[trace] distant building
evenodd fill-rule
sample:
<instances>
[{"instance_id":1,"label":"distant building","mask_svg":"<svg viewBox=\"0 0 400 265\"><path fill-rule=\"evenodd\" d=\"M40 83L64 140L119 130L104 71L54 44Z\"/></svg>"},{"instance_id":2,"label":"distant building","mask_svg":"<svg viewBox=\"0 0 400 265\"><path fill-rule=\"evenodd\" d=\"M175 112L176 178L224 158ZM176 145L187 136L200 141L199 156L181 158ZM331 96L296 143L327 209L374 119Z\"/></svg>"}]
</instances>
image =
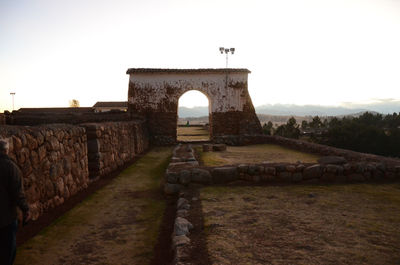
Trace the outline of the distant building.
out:
<instances>
[{"instance_id":1,"label":"distant building","mask_svg":"<svg viewBox=\"0 0 400 265\"><path fill-rule=\"evenodd\" d=\"M95 112L106 112L116 110L123 111L127 111L128 105L127 101L122 101L124 102L97 102L93 107Z\"/></svg>"},{"instance_id":2,"label":"distant building","mask_svg":"<svg viewBox=\"0 0 400 265\"><path fill-rule=\"evenodd\" d=\"M14 112L16 112L24 114L33 114L38 113L51 114L58 113L56 114L75 113L89 113L94 111L95 110L91 107L56 107L52 108L21 108L17 111Z\"/></svg>"}]
</instances>

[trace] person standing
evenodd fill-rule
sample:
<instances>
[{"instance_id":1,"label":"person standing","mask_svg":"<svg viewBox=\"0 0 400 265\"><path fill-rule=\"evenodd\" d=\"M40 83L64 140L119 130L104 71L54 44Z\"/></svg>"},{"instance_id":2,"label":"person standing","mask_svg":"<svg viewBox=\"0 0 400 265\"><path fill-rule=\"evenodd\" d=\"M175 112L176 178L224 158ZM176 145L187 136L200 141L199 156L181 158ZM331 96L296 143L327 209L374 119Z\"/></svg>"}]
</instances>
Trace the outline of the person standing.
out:
<instances>
[{"instance_id":1,"label":"person standing","mask_svg":"<svg viewBox=\"0 0 400 265\"><path fill-rule=\"evenodd\" d=\"M19 207L23 213L23 222L30 220L30 211L23 192L22 185L21 173L17 165L12 161L8 155L8 143L4 140L0 140L0 264L9 265L13 265L16 253L16 234L18 226L17 213L17 207Z\"/></svg>"}]
</instances>

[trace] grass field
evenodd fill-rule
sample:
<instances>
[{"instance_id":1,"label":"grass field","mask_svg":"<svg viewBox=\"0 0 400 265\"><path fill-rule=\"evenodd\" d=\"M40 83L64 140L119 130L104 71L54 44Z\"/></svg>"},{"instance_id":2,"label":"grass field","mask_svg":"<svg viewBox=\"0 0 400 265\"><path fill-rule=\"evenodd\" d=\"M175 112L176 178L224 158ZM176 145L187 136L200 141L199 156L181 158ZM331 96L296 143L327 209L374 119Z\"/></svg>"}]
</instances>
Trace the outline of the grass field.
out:
<instances>
[{"instance_id":1,"label":"grass field","mask_svg":"<svg viewBox=\"0 0 400 265\"><path fill-rule=\"evenodd\" d=\"M366 264L394 265L400 263L400 183L377 185L369 184L347 185L313 186L296 185L291 186L247 187L208 187L201 190L201 195L207 238L207 247L213 264L328 264Z\"/></svg>"},{"instance_id":2,"label":"grass field","mask_svg":"<svg viewBox=\"0 0 400 265\"><path fill-rule=\"evenodd\" d=\"M202 127L192 127L188 126L190 127L178 127L177 130L177 140L180 141L206 141L210 140L209 132Z\"/></svg>"},{"instance_id":3,"label":"grass field","mask_svg":"<svg viewBox=\"0 0 400 265\"><path fill-rule=\"evenodd\" d=\"M153 149L116 177L111 183L94 193L77 206L58 219L39 234L18 248L15 264L27 265L34 264L132 264L149 264L154 255L153 250L157 240L160 225L166 205L166 201L160 194L159 184L171 156L171 148L153 148Z\"/></svg>"},{"instance_id":4,"label":"grass field","mask_svg":"<svg viewBox=\"0 0 400 265\"><path fill-rule=\"evenodd\" d=\"M205 166L219 166L231 164L246 163L260 163L268 161L269 162L281 162L294 163L298 161L305 163L316 163L319 156L294 150L277 145L269 144L261 144L259 145L242 146L238 147L232 146L227 146L227 150L223 152L202 152L200 147L196 149L200 154L201 159Z\"/></svg>"}]
</instances>

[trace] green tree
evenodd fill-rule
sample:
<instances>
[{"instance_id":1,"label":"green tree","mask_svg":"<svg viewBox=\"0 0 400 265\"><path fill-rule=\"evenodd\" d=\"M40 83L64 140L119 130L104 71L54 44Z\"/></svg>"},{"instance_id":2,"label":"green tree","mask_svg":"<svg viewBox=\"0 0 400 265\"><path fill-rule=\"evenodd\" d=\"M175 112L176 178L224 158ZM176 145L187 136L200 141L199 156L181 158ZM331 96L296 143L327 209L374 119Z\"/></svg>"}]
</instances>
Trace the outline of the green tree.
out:
<instances>
[{"instance_id":1,"label":"green tree","mask_svg":"<svg viewBox=\"0 0 400 265\"><path fill-rule=\"evenodd\" d=\"M273 133L273 124L270 120L268 123L264 123L263 128L262 126L263 132L263 134L270 135L274 134Z\"/></svg>"},{"instance_id":2,"label":"green tree","mask_svg":"<svg viewBox=\"0 0 400 265\"><path fill-rule=\"evenodd\" d=\"M298 139L300 135L300 130L295 118L293 117L291 117L287 122L285 125L282 125L277 128L275 134L278 135L289 138L293 138Z\"/></svg>"},{"instance_id":3,"label":"green tree","mask_svg":"<svg viewBox=\"0 0 400 265\"><path fill-rule=\"evenodd\" d=\"M333 146L361 152L372 153L382 155L400 157L400 122L399 115L395 113L384 116L380 114L373 114L367 112L357 118L342 118L344 119L333 118L329 121L327 132L321 137L317 139L319 143L327 144Z\"/></svg>"},{"instance_id":4,"label":"green tree","mask_svg":"<svg viewBox=\"0 0 400 265\"><path fill-rule=\"evenodd\" d=\"M309 128L309 125L307 121L305 120L303 120L301 124L301 127L303 130Z\"/></svg>"},{"instance_id":5,"label":"green tree","mask_svg":"<svg viewBox=\"0 0 400 265\"><path fill-rule=\"evenodd\" d=\"M322 127L322 123L320 118L318 117L320 116L315 116L309 124L310 128L317 129Z\"/></svg>"}]
</instances>

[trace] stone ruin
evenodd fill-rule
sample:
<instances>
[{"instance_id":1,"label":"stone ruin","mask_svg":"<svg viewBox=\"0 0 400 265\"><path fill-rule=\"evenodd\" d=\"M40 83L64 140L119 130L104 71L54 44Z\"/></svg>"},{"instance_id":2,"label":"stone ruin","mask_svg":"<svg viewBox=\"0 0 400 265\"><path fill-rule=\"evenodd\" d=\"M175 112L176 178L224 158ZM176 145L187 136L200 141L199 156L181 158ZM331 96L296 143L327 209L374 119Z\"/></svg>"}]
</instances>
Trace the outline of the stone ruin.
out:
<instances>
[{"instance_id":1,"label":"stone ruin","mask_svg":"<svg viewBox=\"0 0 400 265\"><path fill-rule=\"evenodd\" d=\"M261 133L261 126L257 117L247 89L247 76L250 71L246 69L127 69L130 76L128 97L129 107L128 112L121 111L96 114L92 108L26 108L0 115L0 138L6 139L10 144L10 155L20 167L23 174L24 188L35 220L49 209L59 206L71 196L84 189L92 182L130 163L151 145L172 144L176 143L177 111L179 97L185 92L193 89L201 91L208 97L210 104L210 127L212 139L224 136L255 135Z\"/></svg>"},{"instance_id":2,"label":"stone ruin","mask_svg":"<svg viewBox=\"0 0 400 265\"><path fill-rule=\"evenodd\" d=\"M178 100L186 91L197 90L203 93L209 99L209 109L210 137L213 141L222 136L233 136L261 134L262 130L248 91L248 69L160 69L132 68L127 71L129 75L128 111L133 114L142 114L147 118L149 132L153 143L165 145L176 143L176 131L178 116Z\"/></svg>"},{"instance_id":3,"label":"stone ruin","mask_svg":"<svg viewBox=\"0 0 400 265\"><path fill-rule=\"evenodd\" d=\"M87 187L94 181L116 171L131 162L145 152L149 146L175 144L177 137L178 101L182 94L190 90L197 90L205 94L209 100L210 135L212 142L233 145L241 145L263 143L272 143L290 147L298 150L326 155L344 156L349 162L356 162L350 169L335 167L328 167L333 173L324 167L317 166L317 178L343 176L350 179L367 180L374 178L394 180L400 176L399 160L360 153L273 136L263 136L261 126L254 109L248 90L247 78L250 71L246 69L152 69L134 68L127 71L129 75L128 112L95 113L91 108L65 108L23 109L0 115L0 137L8 140L10 144L10 156L17 162L23 174L24 188L35 220L49 209L59 206L67 199ZM275 167L276 174L272 174L260 165L252 165L241 176L245 179L251 178L257 181L264 178L288 181L298 181L309 173L297 171L293 172L294 165L288 165ZM174 186L183 184L174 177L165 181ZM191 180L196 179L196 167L185 173L190 175ZM221 179L220 170L210 169L211 175ZM243 168L234 168L235 172L243 171ZM177 163L186 163L189 161L180 161Z\"/></svg>"}]
</instances>

